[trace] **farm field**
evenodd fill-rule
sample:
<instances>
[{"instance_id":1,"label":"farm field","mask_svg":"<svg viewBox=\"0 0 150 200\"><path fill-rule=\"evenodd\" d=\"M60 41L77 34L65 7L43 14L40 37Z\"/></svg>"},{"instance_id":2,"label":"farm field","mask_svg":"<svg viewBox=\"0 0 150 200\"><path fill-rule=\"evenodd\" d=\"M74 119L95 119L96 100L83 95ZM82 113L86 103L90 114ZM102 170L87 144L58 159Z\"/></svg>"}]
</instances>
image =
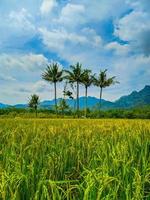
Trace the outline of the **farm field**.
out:
<instances>
[{"instance_id":1,"label":"farm field","mask_svg":"<svg viewBox=\"0 0 150 200\"><path fill-rule=\"evenodd\" d=\"M121 120L105 119L101 120L81 119L30 119L0 119L0 126L0 199L5 200L83 200L143 200L150 200L150 120Z\"/></svg>"}]
</instances>

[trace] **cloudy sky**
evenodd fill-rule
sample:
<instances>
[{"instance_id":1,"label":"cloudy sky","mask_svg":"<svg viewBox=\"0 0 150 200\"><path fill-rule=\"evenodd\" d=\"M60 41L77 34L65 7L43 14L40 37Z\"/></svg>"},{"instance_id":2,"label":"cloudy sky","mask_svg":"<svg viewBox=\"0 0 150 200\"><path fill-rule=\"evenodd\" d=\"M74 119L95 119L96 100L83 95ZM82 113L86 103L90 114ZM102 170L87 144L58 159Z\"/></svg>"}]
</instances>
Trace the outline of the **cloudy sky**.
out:
<instances>
[{"instance_id":1,"label":"cloudy sky","mask_svg":"<svg viewBox=\"0 0 150 200\"><path fill-rule=\"evenodd\" d=\"M93 73L97 73L102 69L107 68L110 76L115 75L120 83L105 90L104 98L108 100L114 100L121 96L129 93L134 90L140 90L146 85L150 85L150 0L72 0L1 0L0 3L0 102L13 104L26 102L28 98L32 93L36 93L40 95L41 99L53 99L53 86L44 82L41 78L41 74L47 64L54 61L58 62L65 68L69 68L69 64L74 64L78 61L82 63L85 68L93 69ZM94 96L98 96L98 88L90 88L89 95ZM62 83L58 90L58 96L61 96ZM84 90L81 86L80 94L84 95Z\"/></svg>"}]
</instances>

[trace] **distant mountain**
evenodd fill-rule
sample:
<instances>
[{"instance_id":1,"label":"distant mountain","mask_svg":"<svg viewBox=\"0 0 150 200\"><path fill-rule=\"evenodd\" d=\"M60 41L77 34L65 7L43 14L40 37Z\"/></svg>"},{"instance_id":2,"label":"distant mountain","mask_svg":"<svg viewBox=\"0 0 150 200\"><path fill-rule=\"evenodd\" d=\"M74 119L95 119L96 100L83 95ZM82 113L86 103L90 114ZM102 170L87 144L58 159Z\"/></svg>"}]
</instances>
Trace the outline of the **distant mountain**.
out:
<instances>
[{"instance_id":1,"label":"distant mountain","mask_svg":"<svg viewBox=\"0 0 150 200\"><path fill-rule=\"evenodd\" d=\"M129 95L121 97L119 100L115 101L115 108L129 108L137 106L150 105L150 86L146 85L148 86L145 86L142 90L138 91L140 92L134 91Z\"/></svg>"},{"instance_id":2,"label":"distant mountain","mask_svg":"<svg viewBox=\"0 0 150 200\"><path fill-rule=\"evenodd\" d=\"M9 105L1 103L0 104L0 109L5 108L7 108Z\"/></svg>"},{"instance_id":3,"label":"distant mountain","mask_svg":"<svg viewBox=\"0 0 150 200\"><path fill-rule=\"evenodd\" d=\"M20 108L27 108L29 106L26 104L17 104L11 107Z\"/></svg>"},{"instance_id":4,"label":"distant mountain","mask_svg":"<svg viewBox=\"0 0 150 200\"><path fill-rule=\"evenodd\" d=\"M95 97L90 97L90 95L87 99L88 103L88 107L91 108L96 107L99 103L99 99ZM113 106L113 103L109 101L107 101L103 99L102 100L102 106L104 109L109 108ZM79 101L80 105L80 107L82 110L85 106L85 97L81 97Z\"/></svg>"},{"instance_id":5,"label":"distant mountain","mask_svg":"<svg viewBox=\"0 0 150 200\"><path fill-rule=\"evenodd\" d=\"M123 96L119 99L114 102L107 101L102 99L102 109L106 109L121 108L131 108L137 106L150 105L150 86L146 85L142 90L138 91L140 92L134 91L130 94L126 96ZM99 99L95 97L90 97L89 95L88 100L88 107L91 108L97 107L99 102ZM47 100L40 103L40 107L43 108L48 109L52 108L55 103L55 101L53 100ZM80 97L79 102L81 110L82 109L84 108L85 104L85 97ZM75 104L75 101L71 99L68 99L66 100L68 105L73 108ZM21 108L26 108L29 106L26 104L18 104L10 107ZM0 103L0 108L6 108L11 106L9 105L8 105ZM58 104L61 99L62 98L60 98L57 100Z\"/></svg>"},{"instance_id":6,"label":"distant mountain","mask_svg":"<svg viewBox=\"0 0 150 200\"><path fill-rule=\"evenodd\" d=\"M99 102L99 99L95 97L90 97L90 95L87 99L88 103L88 107L91 108L95 107ZM45 101L44 101L40 103L40 107L45 108L49 108L53 106L55 104L54 100L47 100ZM102 106L104 109L109 108L111 108L112 107L114 103L102 99ZM85 97L80 97L79 102L80 107L82 110L85 106ZM69 106L73 108L76 102L76 101L71 99L67 99L66 101ZM61 99L60 97L58 100L57 98L57 102L59 103Z\"/></svg>"},{"instance_id":7,"label":"distant mountain","mask_svg":"<svg viewBox=\"0 0 150 200\"><path fill-rule=\"evenodd\" d=\"M150 86L146 85L142 90L138 91L140 92L134 91L130 94L126 96L121 97L121 98L114 102L107 101L102 99L102 108L104 109L121 108L129 108L137 106L150 105ZM89 95L88 100L88 107L91 108L95 107L98 105L99 101L99 99L95 97L90 97ZM41 102L40 106L44 108L49 108L53 106L54 104L54 100L49 100L51 101L45 101ZM84 108L85 104L85 97L80 97L79 102L81 110L82 109ZM70 107L74 107L75 100L67 99L67 103ZM59 102L61 99L60 97L57 101Z\"/></svg>"}]
</instances>

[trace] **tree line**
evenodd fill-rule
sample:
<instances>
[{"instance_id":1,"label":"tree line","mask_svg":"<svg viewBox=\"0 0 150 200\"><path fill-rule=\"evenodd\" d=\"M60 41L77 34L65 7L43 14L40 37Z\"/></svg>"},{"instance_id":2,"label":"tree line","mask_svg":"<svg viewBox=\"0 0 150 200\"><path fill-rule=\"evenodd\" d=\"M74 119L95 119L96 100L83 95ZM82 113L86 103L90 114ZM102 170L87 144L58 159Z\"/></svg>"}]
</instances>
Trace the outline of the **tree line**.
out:
<instances>
[{"instance_id":1,"label":"tree line","mask_svg":"<svg viewBox=\"0 0 150 200\"><path fill-rule=\"evenodd\" d=\"M80 109L79 102L79 95L80 85L83 85L85 89L85 117L87 117L87 112L88 104L87 100L88 94L88 90L91 85L93 85L99 88L99 111L100 113L102 103L102 99L103 89L112 85L118 83L115 76L111 77L107 77L107 69L103 70L100 70L99 74L93 74L91 70L87 69L84 69L80 63L79 62L74 65L70 65L70 70L66 70L62 69L58 63L52 63L48 65L44 71L41 76L43 80L47 81L48 83L53 84L54 88L55 111L56 114L58 114L57 95L57 83L64 81L65 81L65 87L64 85L63 95L64 97L59 104L59 108L63 111L62 112L69 106L66 103L66 98L74 99L74 110L75 108L78 116L78 114ZM37 116L37 109L40 102L39 97L38 95L34 94L30 96L29 103L29 107L34 108ZM68 90L68 86L69 84L69 88Z\"/></svg>"}]
</instances>

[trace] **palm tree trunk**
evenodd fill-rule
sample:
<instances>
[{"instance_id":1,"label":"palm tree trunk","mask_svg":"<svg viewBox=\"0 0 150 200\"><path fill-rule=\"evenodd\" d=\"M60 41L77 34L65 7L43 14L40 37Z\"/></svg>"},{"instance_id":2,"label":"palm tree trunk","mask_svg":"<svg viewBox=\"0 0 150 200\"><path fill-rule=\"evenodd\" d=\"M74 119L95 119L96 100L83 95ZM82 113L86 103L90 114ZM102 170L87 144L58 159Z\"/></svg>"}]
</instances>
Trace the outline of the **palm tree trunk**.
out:
<instances>
[{"instance_id":1,"label":"palm tree trunk","mask_svg":"<svg viewBox=\"0 0 150 200\"><path fill-rule=\"evenodd\" d=\"M100 112L102 104L102 89L104 88L100 87L100 93L99 106L99 115L100 117Z\"/></svg>"},{"instance_id":2,"label":"palm tree trunk","mask_svg":"<svg viewBox=\"0 0 150 200\"><path fill-rule=\"evenodd\" d=\"M77 81L77 114L79 117L79 83Z\"/></svg>"},{"instance_id":3,"label":"palm tree trunk","mask_svg":"<svg viewBox=\"0 0 150 200\"><path fill-rule=\"evenodd\" d=\"M55 100L55 111L57 115L57 93L56 82L54 82L54 94L55 98L54 96Z\"/></svg>"},{"instance_id":4,"label":"palm tree trunk","mask_svg":"<svg viewBox=\"0 0 150 200\"><path fill-rule=\"evenodd\" d=\"M85 88L85 117L87 117L87 85Z\"/></svg>"}]
</instances>

